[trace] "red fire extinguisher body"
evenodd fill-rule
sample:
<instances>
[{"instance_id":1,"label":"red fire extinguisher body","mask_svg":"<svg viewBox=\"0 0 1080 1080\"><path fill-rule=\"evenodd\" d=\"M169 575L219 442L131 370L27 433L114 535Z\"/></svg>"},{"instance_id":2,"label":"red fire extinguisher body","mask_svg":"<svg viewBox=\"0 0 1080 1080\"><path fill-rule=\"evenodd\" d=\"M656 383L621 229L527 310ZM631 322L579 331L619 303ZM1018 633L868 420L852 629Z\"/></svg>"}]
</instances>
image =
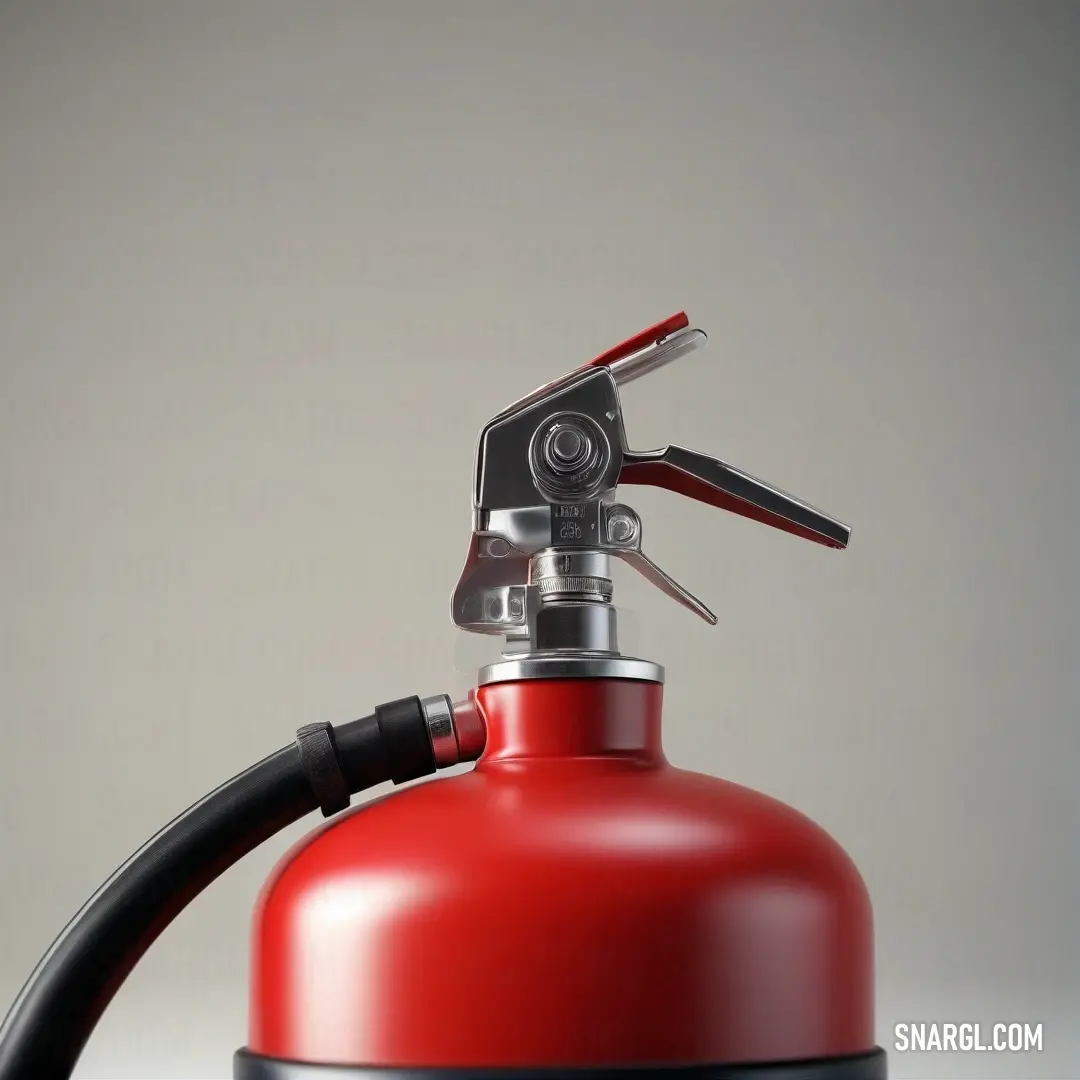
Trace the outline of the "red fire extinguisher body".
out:
<instances>
[{"instance_id":1,"label":"red fire extinguisher body","mask_svg":"<svg viewBox=\"0 0 1080 1080\"><path fill-rule=\"evenodd\" d=\"M474 698L486 728L486 749L472 772L406 789L348 812L296 846L269 879L255 912L248 1052L271 1059L326 1064L417 1068L546 1068L765 1063L835 1059L874 1051L872 916L867 891L851 860L823 830L784 804L729 782L676 768L666 762L661 745L661 684L619 679L539 680L481 686Z\"/></svg>"}]
</instances>

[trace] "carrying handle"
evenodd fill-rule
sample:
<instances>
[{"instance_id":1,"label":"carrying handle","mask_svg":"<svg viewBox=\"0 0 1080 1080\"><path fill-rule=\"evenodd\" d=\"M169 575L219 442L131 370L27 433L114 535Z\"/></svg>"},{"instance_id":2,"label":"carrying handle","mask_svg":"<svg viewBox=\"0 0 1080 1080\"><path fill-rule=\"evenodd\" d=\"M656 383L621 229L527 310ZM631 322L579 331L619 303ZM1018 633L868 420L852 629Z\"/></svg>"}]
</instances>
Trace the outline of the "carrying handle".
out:
<instances>
[{"instance_id":1,"label":"carrying handle","mask_svg":"<svg viewBox=\"0 0 1080 1080\"><path fill-rule=\"evenodd\" d=\"M678 446L669 446L661 450L625 453L619 483L651 486L666 489L720 509L732 512L834 549L845 549L849 543L851 530L847 525L804 502L718 459Z\"/></svg>"}]
</instances>

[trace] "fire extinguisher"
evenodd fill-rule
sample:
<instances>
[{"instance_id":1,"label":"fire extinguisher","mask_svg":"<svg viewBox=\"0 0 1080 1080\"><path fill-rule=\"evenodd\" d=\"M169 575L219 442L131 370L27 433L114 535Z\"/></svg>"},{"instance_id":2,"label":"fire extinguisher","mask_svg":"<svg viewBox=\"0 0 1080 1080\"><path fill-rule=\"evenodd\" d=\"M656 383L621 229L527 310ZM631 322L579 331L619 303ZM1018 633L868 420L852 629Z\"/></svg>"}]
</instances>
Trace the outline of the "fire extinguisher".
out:
<instances>
[{"instance_id":1,"label":"fire extinguisher","mask_svg":"<svg viewBox=\"0 0 1080 1080\"><path fill-rule=\"evenodd\" d=\"M699 347L706 337L678 313L494 415L481 432L476 459L472 537L451 607L458 628L505 639L499 660L482 669L465 702L443 695L402 697L351 723L305 725L292 742L210 793L157 834L105 883L57 939L24 987L0 1029L0 1080L59 1080L70 1076L86 1041L119 986L162 929L209 883L257 845L317 808L330 820L288 853L263 888L254 915L248 1037L233 1062L235 1080L609 1080L886 1080L886 1056L874 1040L872 913L865 884L842 847L802 814L761 793L668 764L661 742L662 666L620 653L610 567L617 558L709 623L717 617L644 555L639 514L614 498L620 484L662 487L835 549L848 545L849 527L720 460L676 446L641 453L628 448L618 388ZM388 781L399 785L464 761L475 768L347 810L352 795Z\"/></svg>"}]
</instances>

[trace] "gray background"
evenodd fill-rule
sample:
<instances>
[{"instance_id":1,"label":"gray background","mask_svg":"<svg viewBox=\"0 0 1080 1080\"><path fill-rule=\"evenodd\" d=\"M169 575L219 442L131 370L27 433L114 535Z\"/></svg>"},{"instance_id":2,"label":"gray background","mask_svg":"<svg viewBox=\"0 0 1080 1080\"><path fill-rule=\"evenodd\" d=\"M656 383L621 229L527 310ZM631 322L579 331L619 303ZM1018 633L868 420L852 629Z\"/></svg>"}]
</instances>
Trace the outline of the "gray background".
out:
<instances>
[{"instance_id":1,"label":"gray background","mask_svg":"<svg viewBox=\"0 0 1080 1080\"><path fill-rule=\"evenodd\" d=\"M681 307L711 335L706 351L626 389L627 429L642 449L672 440L719 455L852 522L853 547L839 555L655 491L634 493L652 557L721 613L712 630L626 572L618 582L631 647L667 664L666 744L672 760L762 788L813 815L848 848L866 876L878 913L880 1042L898 1021L1042 1021L1042 1055L892 1055L894 1077L1080 1077L1076 854L1076 502L1080 9L1046 3L376 4L372 3L22 3L0 6L0 699L5 738L0 767L0 996L7 1002L57 930L111 869L174 813L314 720L343 720L400 694L465 690L477 647L456 641L447 604L467 547L473 442L484 419L517 396ZM84 1077L225 1077L244 1034L248 915L261 878L309 820L246 860L181 916L124 987L83 1056Z\"/></svg>"}]
</instances>

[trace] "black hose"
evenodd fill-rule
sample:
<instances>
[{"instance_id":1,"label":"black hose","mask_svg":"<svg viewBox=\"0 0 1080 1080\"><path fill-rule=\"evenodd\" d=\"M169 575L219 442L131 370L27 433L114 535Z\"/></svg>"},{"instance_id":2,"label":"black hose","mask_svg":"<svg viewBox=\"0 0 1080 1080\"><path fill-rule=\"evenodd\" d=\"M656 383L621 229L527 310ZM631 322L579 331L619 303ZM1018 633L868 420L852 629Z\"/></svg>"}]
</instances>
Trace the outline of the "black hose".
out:
<instances>
[{"instance_id":1,"label":"black hose","mask_svg":"<svg viewBox=\"0 0 1080 1080\"><path fill-rule=\"evenodd\" d=\"M283 748L220 786L167 825L120 867L94 894L51 946L16 999L0 1029L0 1080L67 1080L100 1017L127 976L162 931L209 884L259 844L322 805L327 814L327 777L344 781L350 795L391 779L398 784L436 771L424 710L415 696L378 707L373 715L332 729L329 725L301 729L297 742ZM314 762L302 735L320 734L330 756Z\"/></svg>"}]
</instances>

